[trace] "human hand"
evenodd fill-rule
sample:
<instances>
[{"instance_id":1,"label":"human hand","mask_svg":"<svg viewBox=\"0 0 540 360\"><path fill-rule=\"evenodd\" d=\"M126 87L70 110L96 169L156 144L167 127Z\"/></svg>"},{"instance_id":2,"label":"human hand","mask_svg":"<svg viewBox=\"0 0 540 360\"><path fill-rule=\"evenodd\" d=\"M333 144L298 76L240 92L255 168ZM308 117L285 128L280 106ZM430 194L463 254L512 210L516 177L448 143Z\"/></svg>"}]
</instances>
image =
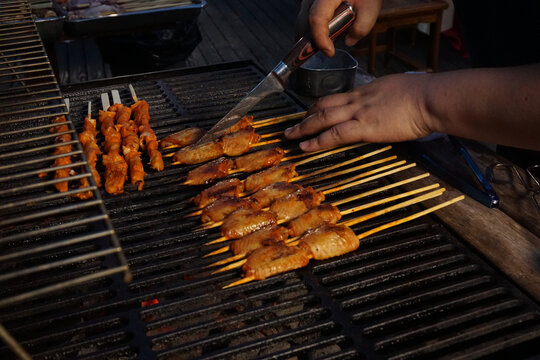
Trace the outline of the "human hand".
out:
<instances>
[{"instance_id":1,"label":"human hand","mask_svg":"<svg viewBox=\"0 0 540 360\"><path fill-rule=\"evenodd\" d=\"M397 142L415 139L429 135L434 130L427 115L426 100L428 94L427 87L431 74L413 75L400 74L382 77L369 84L360 86L349 92L329 96L322 98L310 109L302 122L285 131L285 136L290 139L295 139L318 134L317 136L299 144L303 151L311 152L344 144L360 142Z\"/></svg>"},{"instance_id":2,"label":"human hand","mask_svg":"<svg viewBox=\"0 0 540 360\"><path fill-rule=\"evenodd\" d=\"M329 37L328 24L332 18L336 9L344 0L304 0L297 19L297 37L299 37L307 31L307 25L309 24L313 42L318 49L324 52L327 56L332 57L335 52L333 42ZM382 0L346 0L353 8L356 14L356 20L346 34L345 40L346 46L352 46L362 38L368 34L376 21L382 4Z\"/></svg>"}]
</instances>

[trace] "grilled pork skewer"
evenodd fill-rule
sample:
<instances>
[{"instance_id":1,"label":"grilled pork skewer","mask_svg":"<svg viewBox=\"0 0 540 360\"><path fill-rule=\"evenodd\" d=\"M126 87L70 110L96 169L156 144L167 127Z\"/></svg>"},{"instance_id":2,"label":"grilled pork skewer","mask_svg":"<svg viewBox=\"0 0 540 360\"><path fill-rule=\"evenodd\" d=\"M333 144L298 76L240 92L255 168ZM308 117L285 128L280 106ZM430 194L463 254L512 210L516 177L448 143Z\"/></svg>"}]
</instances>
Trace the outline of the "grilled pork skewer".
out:
<instances>
[{"instance_id":1,"label":"grilled pork skewer","mask_svg":"<svg viewBox=\"0 0 540 360\"><path fill-rule=\"evenodd\" d=\"M135 102L131 107L134 121L138 128L140 147L145 150L150 158L150 164L152 168L157 171L162 171L164 167L162 156L158 149L158 142L153 130L150 125L149 104L143 100L139 100L132 85L130 83L129 87L132 97Z\"/></svg>"},{"instance_id":2,"label":"grilled pork skewer","mask_svg":"<svg viewBox=\"0 0 540 360\"><path fill-rule=\"evenodd\" d=\"M125 160L128 166L131 182L131 184L138 184L138 190L141 191L144 185L144 177L145 173L139 151L140 142L137 134L138 130L134 121L130 119L132 112L131 108L121 104L121 100L117 90L112 90L112 93L114 105L109 108L110 111L116 112L116 123L122 138L122 151Z\"/></svg>"},{"instance_id":3,"label":"grilled pork skewer","mask_svg":"<svg viewBox=\"0 0 540 360\"><path fill-rule=\"evenodd\" d=\"M96 126L96 120L91 118L91 102L88 102L88 113L84 120L83 131L79 135L79 140L81 143L93 177L96 184L99 188L101 185L101 177L96 169L96 165L98 160L98 156L102 154L96 141L96 137L99 132Z\"/></svg>"},{"instance_id":4,"label":"grilled pork skewer","mask_svg":"<svg viewBox=\"0 0 540 360\"><path fill-rule=\"evenodd\" d=\"M54 142L57 143L66 143L72 140L67 123L66 117L62 115L52 119L51 122L58 125L54 126L49 129L49 132L54 133L65 133L55 137ZM57 167L64 166L64 167L55 171L54 179L59 179L68 178L73 172L72 167L65 167L72 163L70 154L66 156L59 157L54 160L53 167ZM72 146L68 144L59 146L54 151L53 155L61 155L70 153L72 150ZM55 188L60 192L67 192L69 189L69 185L68 181L62 181L54 184Z\"/></svg>"},{"instance_id":5,"label":"grilled pork skewer","mask_svg":"<svg viewBox=\"0 0 540 360\"><path fill-rule=\"evenodd\" d=\"M373 234L415 219L464 199L464 196L460 196L443 203L395 221L377 227L356 236L352 230L345 226L326 226L307 235L298 242L298 246L278 246L265 247L255 250L243 263L244 278L223 287L227 288L247 283L254 280L261 280L274 275L305 266L312 259L325 259L354 251L358 248L360 240ZM291 250L284 250L289 247Z\"/></svg>"},{"instance_id":6,"label":"grilled pork skewer","mask_svg":"<svg viewBox=\"0 0 540 360\"><path fill-rule=\"evenodd\" d=\"M106 192L114 195L122 193L127 176L128 165L121 154L121 148L122 140L121 135L115 125L116 113L112 111L107 111L110 107L109 99L107 94L102 94L101 97L103 109L99 111L99 121L101 125L101 132L105 137L104 148L107 153L103 155L102 160L105 170L105 182L104 187Z\"/></svg>"}]
</instances>

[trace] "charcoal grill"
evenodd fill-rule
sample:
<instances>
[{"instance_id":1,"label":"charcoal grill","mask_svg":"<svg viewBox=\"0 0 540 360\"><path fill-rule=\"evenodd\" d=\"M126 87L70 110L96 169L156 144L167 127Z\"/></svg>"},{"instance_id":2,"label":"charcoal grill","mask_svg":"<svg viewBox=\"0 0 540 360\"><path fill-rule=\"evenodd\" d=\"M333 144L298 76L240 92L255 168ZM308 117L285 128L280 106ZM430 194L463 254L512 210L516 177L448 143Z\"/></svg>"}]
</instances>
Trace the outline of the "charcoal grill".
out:
<instances>
[{"instance_id":1,"label":"charcoal grill","mask_svg":"<svg viewBox=\"0 0 540 360\"><path fill-rule=\"evenodd\" d=\"M25 303L10 303L7 311L0 312L0 321L35 359L79 358L88 359L271 359L416 359L447 358L451 359L504 358L528 359L540 356L540 318L539 305L473 252L434 218L422 218L365 239L358 250L340 258L311 262L306 268L225 290L220 287L239 278L240 270L213 275L203 267L225 255L203 260L202 255L218 247L201 245L217 234L211 230L193 232L198 220L183 217L193 209L188 200L203 188L181 186L182 181L190 167L172 166L166 157L165 172L147 174L143 192L128 184L124 194L117 196L96 193L96 199L101 199L123 248L134 279L126 284L118 274L94 279L61 292L33 298ZM132 103L127 86L132 83L139 98L150 102L151 124L159 138L189 126L210 127L264 76L263 72L250 61L116 78L63 87L61 94L71 100L69 120L74 129L80 131L88 100L98 107L101 93L117 89L126 105ZM12 176L42 185L29 193L8 192L11 200L20 201L48 196L39 203L51 209L82 204L50 189L50 183L19 175L29 170L24 166L6 170ZM304 110L304 106L289 93L269 96L252 111L257 120ZM47 223L23 222L0 228L2 236L31 230L54 237L64 233L74 214L59 213L53 230L47 231ZM23 148L25 161L31 163L41 155L28 151L35 147L35 141L24 141L49 127L49 118L38 117L42 122L15 134L19 141L12 140L4 149ZM369 146L301 166L299 172L307 172L375 148ZM418 209L412 207L354 226L356 233L404 216ZM328 197L328 202L385 184L388 180L378 179ZM73 236L98 233L97 227L89 230L79 224L65 232ZM57 281L59 273L45 273L35 277L34 282L49 283ZM92 261L71 268L80 273L100 267ZM21 216L24 206L4 212L14 218ZM13 358L8 346L1 346L0 358ZM287 125L281 124L263 130L270 132L281 130ZM10 283L2 292L24 287ZM54 249L48 253L51 258L65 253ZM58 113L64 111L58 91ZM37 239L30 237L24 244L32 244ZM103 261L111 263L116 259L109 257ZM37 259L24 257L24 263Z\"/></svg>"}]
</instances>

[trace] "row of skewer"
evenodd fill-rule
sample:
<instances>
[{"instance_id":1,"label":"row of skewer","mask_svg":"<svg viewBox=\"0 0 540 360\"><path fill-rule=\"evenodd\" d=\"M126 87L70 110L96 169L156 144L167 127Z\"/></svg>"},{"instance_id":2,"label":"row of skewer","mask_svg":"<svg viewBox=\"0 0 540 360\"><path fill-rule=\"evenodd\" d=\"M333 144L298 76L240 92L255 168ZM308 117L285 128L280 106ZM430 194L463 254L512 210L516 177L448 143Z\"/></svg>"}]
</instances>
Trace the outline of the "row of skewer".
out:
<instances>
[{"instance_id":1,"label":"row of skewer","mask_svg":"<svg viewBox=\"0 0 540 360\"><path fill-rule=\"evenodd\" d=\"M324 260L357 250L361 239L373 234L415 219L464 199L460 196L411 215L387 223L356 235L350 228L354 225L441 195L446 191L437 184L433 184L340 210L338 206L346 205L388 190L428 177L427 173L396 182L330 203L324 203L325 196L409 169L416 165L400 161L394 155L374 160L370 158L390 150L392 146L384 146L339 163L300 175L295 171L297 166L342 152L363 147L364 143L310 154L302 154L290 157L283 156L289 151L278 147L250 152L237 158L220 168L228 159L220 156L225 154L219 151L207 157L205 163L190 171L184 184L189 185L206 184L238 172L251 173L243 180L236 178L222 180L204 190L191 200L198 209L189 213L188 217L199 216L203 225L193 230L207 230L220 227L220 237L208 242L204 246L225 242L229 244L207 253L204 258L231 252L231 256L209 264L207 268L225 265L211 274L232 270L241 267L245 277L223 287L236 286L306 266L311 259ZM176 162L187 163L184 159L201 158L188 153L194 149L188 146L173 155ZM351 175L325 186L307 185L343 176ZM354 218L348 216L372 208L378 209ZM253 148L258 144L246 142L245 149ZM274 124L270 119L262 122L266 125ZM235 131L225 135L233 139ZM349 219L339 222L346 215ZM249 127L259 124L250 122ZM391 204L381 209L384 204Z\"/></svg>"}]
</instances>

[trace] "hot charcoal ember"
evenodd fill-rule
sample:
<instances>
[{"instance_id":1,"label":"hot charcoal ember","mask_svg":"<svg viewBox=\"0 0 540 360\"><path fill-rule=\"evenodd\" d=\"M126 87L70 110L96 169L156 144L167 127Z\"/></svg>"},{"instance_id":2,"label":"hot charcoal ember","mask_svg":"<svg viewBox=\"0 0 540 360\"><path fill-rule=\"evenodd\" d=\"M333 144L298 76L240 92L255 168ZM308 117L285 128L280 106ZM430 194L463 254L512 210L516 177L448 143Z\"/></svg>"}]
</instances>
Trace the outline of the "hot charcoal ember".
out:
<instances>
[{"instance_id":1,"label":"hot charcoal ember","mask_svg":"<svg viewBox=\"0 0 540 360\"><path fill-rule=\"evenodd\" d=\"M69 131L65 116L60 116L53 119L51 123L56 123L61 124L51 128L49 131L52 133L60 133ZM72 168L66 167L55 171L54 179L61 179L66 178L73 174ZM68 165L72 163L70 155L56 158L52 166L54 167ZM60 155L70 153L72 150L72 146L68 144L59 146L55 150L53 155ZM71 135L69 133L56 136L54 142L59 144L69 142L72 140ZM67 192L69 189L69 184L67 180L54 184L55 188L60 192Z\"/></svg>"},{"instance_id":2,"label":"hot charcoal ember","mask_svg":"<svg viewBox=\"0 0 540 360\"><path fill-rule=\"evenodd\" d=\"M114 104L109 110L116 112L116 122L122 137L122 151L128 166L131 182L131 184L138 184L138 191L142 190L144 183L144 168L138 151L140 146L137 127L134 121L130 120L132 112L131 108L118 104Z\"/></svg>"},{"instance_id":3,"label":"hot charcoal ember","mask_svg":"<svg viewBox=\"0 0 540 360\"><path fill-rule=\"evenodd\" d=\"M187 176L187 182L191 185L199 185L206 184L216 179L220 179L225 177L229 174L232 169L234 164L233 160L227 158L221 157L221 158L211 161L196 168L190 171Z\"/></svg>"},{"instance_id":4,"label":"hot charcoal ember","mask_svg":"<svg viewBox=\"0 0 540 360\"><path fill-rule=\"evenodd\" d=\"M156 137L150 125L149 105L145 100L140 100L131 106L135 123L138 127L139 135L140 147L145 150L150 158L150 164L152 168L157 171L162 171L164 167L162 156L158 149L159 145Z\"/></svg>"},{"instance_id":5,"label":"hot charcoal ember","mask_svg":"<svg viewBox=\"0 0 540 360\"><path fill-rule=\"evenodd\" d=\"M221 227L221 235L229 239L237 239L252 233L260 229L276 225L277 221L276 215L271 212L267 211L247 209L239 209L230 215L223 221L223 225Z\"/></svg>"},{"instance_id":6,"label":"hot charcoal ember","mask_svg":"<svg viewBox=\"0 0 540 360\"><path fill-rule=\"evenodd\" d=\"M359 240L352 230L348 226L342 225L324 225L313 230L309 231L300 238L298 246L306 251L313 259L322 260L337 256L343 255L357 249L359 245Z\"/></svg>"},{"instance_id":7,"label":"hot charcoal ember","mask_svg":"<svg viewBox=\"0 0 540 360\"><path fill-rule=\"evenodd\" d=\"M281 198L276 199L270 206L270 211L277 215L278 219L287 221L295 218L305 213L310 209L320 204L325 198L323 193L315 191L312 187L308 187L300 189Z\"/></svg>"},{"instance_id":8,"label":"hot charcoal ember","mask_svg":"<svg viewBox=\"0 0 540 360\"><path fill-rule=\"evenodd\" d=\"M200 194L193 198L193 202L197 207L202 208L207 206L223 196L237 196L244 191L244 185L242 181L236 178L231 179L223 180L202 191Z\"/></svg>"},{"instance_id":9,"label":"hot charcoal ember","mask_svg":"<svg viewBox=\"0 0 540 360\"><path fill-rule=\"evenodd\" d=\"M235 159L235 168L241 170L245 172L252 172L257 171L271 167L280 163L284 156L285 152L282 148L277 147L275 148L262 150L247 154L243 156L239 157Z\"/></svg>"},{"instance_id":10,"label":"hot charcoal ember","mask_svg":"<svg viewBox=\"0 0 540 360\"><path fill-rule=\"evenodd\" d=\"M199 140L206 132L206 130L199 128L191 127L193 128L187 128L176 133L170 135L160 140L160 146L162 149L172 147L178 147L182 148L192 144Z\"/></svg>"},{"instance_id":11,"label":"hot charcoal ember","mask_svg":"<svg viewBox=\"0 0 540 360\"><path fill-rule=\"evenodd\" d=\"M278 226L262 229L234 241L230 245L230 249L234 255L245 254L249 254L254 250L261 247L275 245L283 243L288 237L288 229Z\"/></svg>"},{"instance_id":12,"label":"hot charcoal ember","mask_svg":"<svg viewBox=\"0 0 540 360\"><path fill-rule=\"evenodd\" d=\"M309 263L309 257L305 250L299 247L293 246L273 245L259 248L252 252L247 259L246 263L242 266L245 276L258 280L262 280L274 275L303 267Z\"/></svg>"},{"instance_id":13,"label":"hot charcoal ember","mask_svg":"<svg viewBox=\"0 0 540 360\"><path fill-rule=\"evenodd\" d=\"M298 175L295 170L295 164L290 163L272 167L272 168L251 175L246 178L244 186L246 191L250 192L259 190L268 185L272 184L276 182L288 182L294 177Z\"/></svg>"},{"instance_id":14,"label":"hot charcoal ember","mask_svg":"<svg viewBox=\"0 0 540 360\"><path fill-rule=\"evenodd\" d=\"M249 127L237 131L226 134L222 137L223 148L224 150L224 154L228 156L238 156L244 154L250 150L252 144L256 143L260 140L260 136L255 133L255 129L253 127Z\"/></svg>"},{"instance_id":15,"label":"hot charcoal ember","mask_svg":"<svg viewBox=\"0 0 540 360\"><path fill-rule=\"evenodd\" d=\"M215 222L220 221L224 219L229 215L235 211L239 209L255 209L254 203L246 199L241 198L234 196L223 196L212 203L202 210L201 217L201 222L205 223L213 221Z\"/></svg>"},{"instance_id":16,"label":"hot charcoal ember","mask_svg":"<svg viewBox=\"0 0 540 360\"><path fill-rule=\"evenodd\" d=\"M216 159L220 157L224 154L223 149L223 145L221 141L217 141L201 145L194 146L194 145L187 146L179 150L174 154L173 158L173 162L183 164L197 164L204 163Z\"/></svg>"},{"instance_id":17,"label":"hot charcoal ember","mask_svg":"<svg viewBox=\"0 0 540 360\"><path fill-rule=\"evenodd\" d=\"M121 148L122 140L120 132L116 128L115 123L116 113L111 111L99 111L99 120L101 124L101 132L105 137L104 148L107 154L103 155L102 161L105 168L105 191L110 194L119 194L123 192L124 183L127 178L128 165L120 152Z\"/></svg>"},{"instance_id":18,"label":"hot charcoal ember","mask_svg":"<svg viewBox=\"0 0 540 360\"><path fill-rule=\"evenodd\" d=\"M299 236L310 230L326 224L335 224L342 218L338 208L331 204L321 204L296 218L290 221L287 228L291 237Z\"/></svg>"},{"instance_id":19,"label":"hot charcoal ember","mask_svg":"<svg viewBox=\"0 0 540 360\"><path fill-rule=\"evenodd\" d=\"M96 165L99 157L102 153L96 141L96 137L99 132L96 127L96 120L92 119L87 116L84 120L83 131L79 135L79 140L81 143L89 166L93 177L95 182L98 187L101 186L101 177L96 169Z\"/></svg>"},{"instance_id":20,"label":"hot charcoal ember","mask_svg":"<svg viewBox=\"0 0 540 360\"><path fill-rule=\"evenodd\" d=\"M250 196L250 200L255 204L258 209L261 209L269 206L275 200L291 193L300 189L302 187L299 185L281 181L267 186L257 191L257 192Z\"/></svg>"}]
</instances>

